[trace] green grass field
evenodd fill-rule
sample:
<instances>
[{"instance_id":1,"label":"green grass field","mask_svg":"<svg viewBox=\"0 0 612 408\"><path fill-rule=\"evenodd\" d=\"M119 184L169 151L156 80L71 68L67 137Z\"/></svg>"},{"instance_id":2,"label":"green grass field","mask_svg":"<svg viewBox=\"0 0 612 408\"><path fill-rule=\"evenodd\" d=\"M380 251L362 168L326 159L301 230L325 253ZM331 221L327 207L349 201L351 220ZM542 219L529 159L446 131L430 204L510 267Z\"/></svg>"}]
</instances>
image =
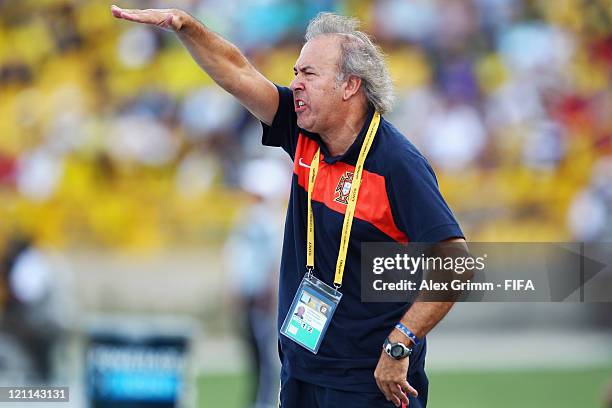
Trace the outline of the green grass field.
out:
<instances>
[{"instance_id":1,"label":"green grass field","mask_svg":"<svg viewBox=\"0 0 612 408\"><path fill-rule=\"evenodd\" d=\"M603 399L604 392L612 380L612 367L607 368L566 370L533 370L527 371L450 373L434 372L429 373L430 383L430 397L428 407L435 408L548 408L604 408ZM242 408L246 406L245 401L248 390L247 375L201 376L198 382L199 392L199 408Z\"/></svg>"}]
</instances>

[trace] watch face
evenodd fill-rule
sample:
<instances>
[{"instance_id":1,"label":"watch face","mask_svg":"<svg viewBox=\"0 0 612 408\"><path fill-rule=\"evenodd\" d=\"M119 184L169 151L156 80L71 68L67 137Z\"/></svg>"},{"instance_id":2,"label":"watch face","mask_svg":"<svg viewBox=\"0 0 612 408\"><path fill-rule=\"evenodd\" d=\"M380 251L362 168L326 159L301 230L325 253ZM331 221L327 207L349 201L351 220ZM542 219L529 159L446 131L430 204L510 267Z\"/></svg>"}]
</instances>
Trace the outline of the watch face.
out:
<instances>
[{"instance_id":1,"label":"watch face","mask_svg":"<svg viewBox=\"0 0 612 408\"><path fill-rule=\"evenodd\" d=\"M391 356L395 358L398 358L402 356L403 354L403 349L401 345L395 345L391 347Z\"/></svg>"}]
</instances>

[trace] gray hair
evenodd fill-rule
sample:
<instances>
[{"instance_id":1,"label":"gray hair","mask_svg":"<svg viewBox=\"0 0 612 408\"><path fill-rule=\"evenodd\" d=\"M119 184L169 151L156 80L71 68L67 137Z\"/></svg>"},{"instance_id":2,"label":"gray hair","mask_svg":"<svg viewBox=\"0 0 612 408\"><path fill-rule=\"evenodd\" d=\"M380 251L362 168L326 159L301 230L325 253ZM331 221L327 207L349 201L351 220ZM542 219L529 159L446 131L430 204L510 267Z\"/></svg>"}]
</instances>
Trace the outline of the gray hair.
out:
<instances>
[{"instance_id":1,"label":"gray hair","mask_svg":"<svg viewBox=\"0 0 612 408\"><path fill-rule=\"evenodd\" d=\"M385 63L385 58L381 48L374 44L370 37L365 33L358 30L360 24L357 19L325 12L319 14L309 22L304 40L308 41L320 35L333 34L341 35L344 39L341 45L341 52L339 64L340 75L338 80L343 80L349 75L354 75L361 78L367 100L376 110L382 114L388 113L392 107L394 98L392 81Z\"/></svg>"}]
</instances>

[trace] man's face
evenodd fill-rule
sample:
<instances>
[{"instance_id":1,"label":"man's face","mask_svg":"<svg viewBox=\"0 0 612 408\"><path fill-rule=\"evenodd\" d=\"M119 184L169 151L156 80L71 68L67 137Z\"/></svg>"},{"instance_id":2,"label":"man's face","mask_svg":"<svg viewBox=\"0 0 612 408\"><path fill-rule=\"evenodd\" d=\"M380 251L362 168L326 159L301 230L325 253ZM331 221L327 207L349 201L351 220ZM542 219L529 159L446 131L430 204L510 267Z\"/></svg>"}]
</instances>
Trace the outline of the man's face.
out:
<instances>
[{"instance_id":1,"label":"man's face","mask_svg":"<svg viewBox=\"0 0 612 408\"><path fill-rule=\"evenodd\" d=\"M312 39L304 45L294 67L295 77L290 86L294 94L294 108L297 115L297 123L300 128L316 133L321 133L334 126L337 121L342 120L342 113L337 110L342 100L342 89L337 80L339 72L340 41L339 37L331 35L322 35Z\"/></svg>"}]
</instances>

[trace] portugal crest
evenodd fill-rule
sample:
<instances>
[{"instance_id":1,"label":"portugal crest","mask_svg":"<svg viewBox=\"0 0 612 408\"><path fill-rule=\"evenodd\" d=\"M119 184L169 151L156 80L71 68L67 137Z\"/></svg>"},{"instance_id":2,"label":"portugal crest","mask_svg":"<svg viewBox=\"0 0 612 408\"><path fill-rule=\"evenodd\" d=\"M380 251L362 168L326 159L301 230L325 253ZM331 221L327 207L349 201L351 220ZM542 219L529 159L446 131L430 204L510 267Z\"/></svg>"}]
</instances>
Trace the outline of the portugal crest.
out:
<instances>
[{"instance_id":1,"label":"portugal crest","mask_svg":"<svg viewBox=\"0 0 612 408\"><path fill-rule=\"evenodd\" d=\"M348 199L353 178L353 172L346 172L340 179L335 190L336 197L333 200L342 204L347 205L348 203Z\"/></svg>"}]
</instances>

